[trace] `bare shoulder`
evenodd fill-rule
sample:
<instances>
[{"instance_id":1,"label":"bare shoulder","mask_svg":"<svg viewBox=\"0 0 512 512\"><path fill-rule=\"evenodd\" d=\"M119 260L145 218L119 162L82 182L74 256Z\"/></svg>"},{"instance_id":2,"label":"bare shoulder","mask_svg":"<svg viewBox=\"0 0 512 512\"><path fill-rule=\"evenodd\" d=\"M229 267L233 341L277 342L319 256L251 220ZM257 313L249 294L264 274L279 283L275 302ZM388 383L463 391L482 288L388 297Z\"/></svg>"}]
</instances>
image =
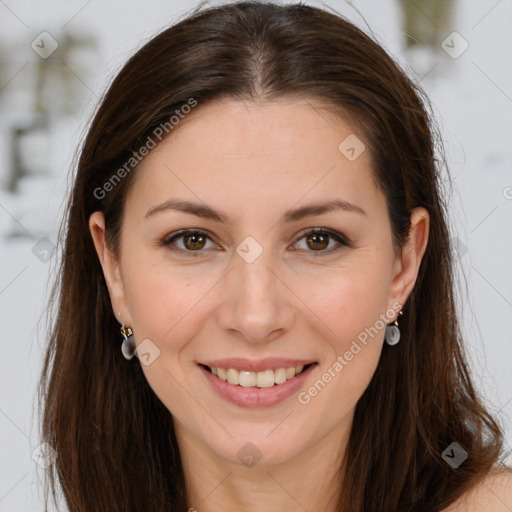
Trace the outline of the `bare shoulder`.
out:
<instances>
[{"instance_id":1,"label":"bare shoulder","mask_svg":"<svg viewBox=\"0 0 512 512\"><path fill-rule=\"evenodd\" d=\"M453 504L441 512L512 512L512 473L508 472L495 472L490 474L479 484L469 491Z\"/></svg>"}]
</instances>

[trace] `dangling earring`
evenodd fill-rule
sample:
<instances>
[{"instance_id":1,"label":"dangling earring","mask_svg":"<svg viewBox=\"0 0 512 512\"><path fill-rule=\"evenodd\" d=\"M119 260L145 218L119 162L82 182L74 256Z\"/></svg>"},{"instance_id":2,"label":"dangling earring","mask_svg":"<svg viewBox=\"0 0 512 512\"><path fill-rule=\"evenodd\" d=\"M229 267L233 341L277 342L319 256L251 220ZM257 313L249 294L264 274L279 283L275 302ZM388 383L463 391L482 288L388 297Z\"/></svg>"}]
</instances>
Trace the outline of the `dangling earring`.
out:
<instances>
[{"instance_id":1,"label":"dangling earring","mask_svg":"<svg viewBox=\"0 0 512 512\"><path fill-rule=\"evenodd\" d=\"M133 337L133 330L129 327L125 327L123 323L120 329L122 335L123 335L124 339L121 346L121 350L123 355L127 360L131 360L135 353L136 346Z\"/></svg>"},{"instance_id":2,"label":"dangling earring","mask_svg":"<svg viewBox=\"0 0 512 512\"><path fill-rule=\"evenodd\" d=\"M386 326L385 336L385 340L387 344L391 346L395 345L399 342L400 338L400 330L398 326L397 316L393 324L390 324ZM399 313L399 316L403 314L402 309Z\"/></svg>"},{"instance_id":3,"label":"dangling earring","mask_svg":"<svg viewBox=\"0 0 512 512\"><path fill-rule=\"evenodd\" d=\"M123 325L121 328L121 332L124 337L124 339L121 346L121 350L124 357L128 360L132 359L135 353L135 349L136 347L133 338L133 333L131 328Z\"/></svg>"}]
</instances>

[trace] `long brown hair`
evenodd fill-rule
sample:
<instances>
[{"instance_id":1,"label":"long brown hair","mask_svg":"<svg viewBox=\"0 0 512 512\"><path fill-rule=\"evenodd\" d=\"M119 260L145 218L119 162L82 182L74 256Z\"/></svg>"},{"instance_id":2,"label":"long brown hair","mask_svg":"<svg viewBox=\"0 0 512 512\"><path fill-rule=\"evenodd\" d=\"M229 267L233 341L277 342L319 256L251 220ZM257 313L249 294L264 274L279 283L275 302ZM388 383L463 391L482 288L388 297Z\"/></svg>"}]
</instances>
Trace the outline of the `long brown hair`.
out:
<instances>
[{"instance_id":1,"label":"long brown hair","mask_svg":"<svg viewBox=\"0 0 512 512\"><path fill-rule=\"evenodd\" d=\"M119 326L112 312L108 292L88 226L89 215L98 210L105 214L107 242L117 255L124 200L137 169L125 165L171 115L193 99L199 106L215 99L271 101L294 96L319 100L328 110L358 124L371 154L375 181L386 196L396 251L401 249L409 231L411 210L419 205L430 212L429 241L414 288L404 306L400 324L402 342L391 350L384 347L376 372L357 405L345 461L346 467L337 510L345 512L438 511L455 501L500 462L503 434L476 394L464 356L455 303L453 263L441 176L445 166L438 135L424 94L373 39L339 15L304 4L285 5L247 1L198 10L150 40L124 66L107 91L93 119L81 151L61 235L63 244L61 268L52 293L57 304L39 392L43 406L42 437L59 455L47 472L54 496L61 488L70 512L186 511L184 478L171 415L150 388L137 361L126 362L121 356ZM470 455L456 470L440 455L454 441Z\"/></svg>"}]
</instances>

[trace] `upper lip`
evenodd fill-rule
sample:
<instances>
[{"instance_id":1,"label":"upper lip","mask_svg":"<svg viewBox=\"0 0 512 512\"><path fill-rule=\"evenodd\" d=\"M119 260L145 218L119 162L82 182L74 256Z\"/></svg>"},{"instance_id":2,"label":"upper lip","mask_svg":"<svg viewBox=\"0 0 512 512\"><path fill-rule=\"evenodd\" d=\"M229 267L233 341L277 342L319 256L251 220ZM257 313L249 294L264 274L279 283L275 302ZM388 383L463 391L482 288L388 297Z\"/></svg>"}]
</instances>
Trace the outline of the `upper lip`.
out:
<instances>
[{"instance_id":1,"label":"upper lip","mask_svg":"<svg viewBox=\"0 0 512 512\"><path fill-rule=\"evenodd\" d=\"M199 362L199 363L210 367L214 367L228 369L232 368L241 371L245 371L258 372L266 370L274 370L280 368L287 368L301 365L304 366L316 362L311 360L284 358L268 358L257 360L250 360L242 358L229 358Z\"/></svg>"}]
</instances>

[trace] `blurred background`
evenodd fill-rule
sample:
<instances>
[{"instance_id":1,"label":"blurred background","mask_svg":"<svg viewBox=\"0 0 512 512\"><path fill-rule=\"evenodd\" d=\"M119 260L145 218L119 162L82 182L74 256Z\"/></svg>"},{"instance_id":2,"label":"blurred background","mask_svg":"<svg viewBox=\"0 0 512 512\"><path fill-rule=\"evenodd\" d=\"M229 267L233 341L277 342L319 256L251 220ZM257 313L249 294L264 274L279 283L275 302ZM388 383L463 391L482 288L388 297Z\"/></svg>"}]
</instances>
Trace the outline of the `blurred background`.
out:
<instances>
[{"instance_id":1,"label":"blurred background","mask_svg":"<svg viewBox=\"0 0 512 512\"><path fill-rule=\"evenodd\" d=\"M44 310L59 257L55 247L69 182L72 158L84 135L98 99L129 56L156 33L191 12L200 3L189 0L148 0L141 2L122 0L0 0L0 353L0 512L44 510L41 480L47 453L39 442L36 392L45 344ZM429 95L442 133L453 188L449 188L445 177L459 277L459 305L476 384L506 429L508 450L512 444L512 64L512 1L503 0L335 0L308 4L330 6L376 38Z\"/></svg>"}]
</instances>

